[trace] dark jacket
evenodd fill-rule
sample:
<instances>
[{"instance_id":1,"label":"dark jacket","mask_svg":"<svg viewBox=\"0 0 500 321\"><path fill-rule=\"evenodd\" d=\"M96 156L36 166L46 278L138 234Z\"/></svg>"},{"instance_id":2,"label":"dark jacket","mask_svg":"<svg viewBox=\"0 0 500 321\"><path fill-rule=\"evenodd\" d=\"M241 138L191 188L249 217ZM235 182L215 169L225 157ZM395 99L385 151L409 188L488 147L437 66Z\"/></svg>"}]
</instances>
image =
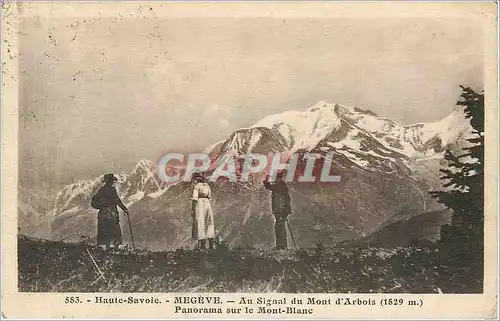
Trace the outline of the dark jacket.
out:
<instances>
[{"instance_id":1,"label":"dark jacket","mask_svg":"<svg viewBox=\"0 0 500 321\"><path fill-rule=\"evenodd\" d=\"M285 215L291 214L290 198L288 189L286 185L283 181L279 181L273 182L264 181L264 186L272 192L271 198L272 212L274 214L287 214Z\"/></svg>"},{"instance_id":2,"label":"dark jacket","mask_svg":"<svg viewBox=\"0 0 500 321\"><path fill-rule=\"evenodd\" d=\"M96 195L97 199L98 199L99 207L103 209L108 207L113 206L116 208L116 206L120 207L123 211L127 211L126 207L120 199L118 195L115 187L111 185L104 185L104 186L100 188Z\"/></svg>"}]
</instances>

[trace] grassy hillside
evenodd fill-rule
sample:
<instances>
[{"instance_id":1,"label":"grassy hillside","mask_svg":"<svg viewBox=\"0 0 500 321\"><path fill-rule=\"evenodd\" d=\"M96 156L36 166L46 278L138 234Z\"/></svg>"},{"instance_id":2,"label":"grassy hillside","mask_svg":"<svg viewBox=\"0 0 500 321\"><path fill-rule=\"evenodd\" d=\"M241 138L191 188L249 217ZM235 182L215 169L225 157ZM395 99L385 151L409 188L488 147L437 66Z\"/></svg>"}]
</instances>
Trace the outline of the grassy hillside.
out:
<instances>
[{"instance_id":1,"label":"grassy hillside","mask_svg":"<svg viewBox=\"0 0 500 321\"><path fill-rule=\"evenodd\" d=\"M403 247L409 244L414 240L424 240L437 241L440 237L441 226L451 223L451 211L447 209L442 210L427 212L407 217L393 217L398 220L383 226L373 233L367 236L353 241L359 246L397 247Z\"/></svg>"},{"instance_id":2,"label":"grassy hillside","mask_svg":"<svg viewBox=\"0 0 500 321\"><path fill-rule=\"evenodd\" d=\"M358 293L381 292L404 293L439 293L482 292L482 285L471 269L455 263L453 257L443 255L437 246L431 243L390 250L378 248L325 248L320 245L316 248L284 251L274 251L254 249L229 249L223 246L211 252L184 249L168 252L156 252L116 253L104 252L90 245L59 243L20 237L18 241L19 259L19 290L25 292L202 292L287 292L298 293L317 292ZM87 250L92 254L104 277L100 277Z\"/></svg>"}]
</instances>

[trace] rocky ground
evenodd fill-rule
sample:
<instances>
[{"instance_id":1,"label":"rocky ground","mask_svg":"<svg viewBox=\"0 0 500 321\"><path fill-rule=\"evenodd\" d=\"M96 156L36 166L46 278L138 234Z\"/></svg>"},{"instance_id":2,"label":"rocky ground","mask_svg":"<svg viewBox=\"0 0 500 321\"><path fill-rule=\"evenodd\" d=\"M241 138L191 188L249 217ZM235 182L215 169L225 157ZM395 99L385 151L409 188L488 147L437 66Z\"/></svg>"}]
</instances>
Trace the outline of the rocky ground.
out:
<instances>
[{"instance_id":1,"label":"rocky ground","mask_svg":"<svg viewBox=\"0 0 500 321\"><path fill-rule=\"evenodd\" d=\"M223 245L212 251L185 249L167 252L105 252L94 246L82 243L74 244L47 241L20 236L18 246L19 280L19 291L26 292L230 292L353 293L482 293L482 282L475 268L466 265L467 259L458 252L444 251L440 245L429 242L393 249L352 246L325 248L319 243L316 248L279 251L252 249L231 249Z\"/></svg>"}]
</instances>

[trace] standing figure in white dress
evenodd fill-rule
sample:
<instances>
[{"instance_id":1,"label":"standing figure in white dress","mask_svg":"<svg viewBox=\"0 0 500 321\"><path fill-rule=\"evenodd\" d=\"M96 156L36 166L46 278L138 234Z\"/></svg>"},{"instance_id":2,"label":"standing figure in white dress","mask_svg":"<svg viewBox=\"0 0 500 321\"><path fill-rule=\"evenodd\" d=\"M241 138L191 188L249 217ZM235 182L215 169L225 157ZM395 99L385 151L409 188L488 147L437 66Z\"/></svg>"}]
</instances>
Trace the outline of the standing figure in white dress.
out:
<instances>
[{"instance_id":1,"label":"standing figure in white dress","mask_svg":"<svg viewBox=\"0 0 500 321\"><path fill-rule=\"evenodd\" d=\"M206 248L206 240L208 240L208 245L210 249L214 248L215 228L214 217L210 202L211 196L211 190L209 185L207 184L204 176L200 174L195 177L196 183L193 189L191 200L192 200L192 216L193 220L192 229L192 238L198 240L198 246L201 248Z\"/></svg>"}]
</instances>

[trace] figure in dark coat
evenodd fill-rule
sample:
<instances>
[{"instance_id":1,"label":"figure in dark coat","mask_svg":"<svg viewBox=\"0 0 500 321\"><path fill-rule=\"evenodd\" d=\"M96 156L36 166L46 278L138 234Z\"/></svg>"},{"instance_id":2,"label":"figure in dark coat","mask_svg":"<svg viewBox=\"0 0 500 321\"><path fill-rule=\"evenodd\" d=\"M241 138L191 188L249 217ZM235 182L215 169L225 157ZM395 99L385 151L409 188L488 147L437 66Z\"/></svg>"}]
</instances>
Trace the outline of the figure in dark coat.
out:
<instances>
[{"instance_id":1,"label":"figure in dark coat","mask_svg":"<svg viewBox=\"0 0 500 321\"><path fill-rule=\"evenodd\" d=\"M272 192L271 198L272 212L275 217L275 229L276 249L286 249L287 245L286 222L287 218L291 213L290 198L288 188L283 180L283 173L279 172L277 175L276 182L269 182L269 176L263 183L266 188Z\"/></svg>"},{"instance_id":2,"label":"figure in dark coat","mask_svg":"<svg viewBox=\"0 0 500 321\"><path fill-rule=\"evenodd\" d=\"M112 174L105 174L104 179L105 185L101 187L97 193L93 198L91 206L99 208L98 219L97 244L106 247L113 247L122 243L122 235L119 220L119 215L117 206L121 208L127 216L130 212L120 199L114 186L118 179Z\"/></svg>"}]
</instances>

